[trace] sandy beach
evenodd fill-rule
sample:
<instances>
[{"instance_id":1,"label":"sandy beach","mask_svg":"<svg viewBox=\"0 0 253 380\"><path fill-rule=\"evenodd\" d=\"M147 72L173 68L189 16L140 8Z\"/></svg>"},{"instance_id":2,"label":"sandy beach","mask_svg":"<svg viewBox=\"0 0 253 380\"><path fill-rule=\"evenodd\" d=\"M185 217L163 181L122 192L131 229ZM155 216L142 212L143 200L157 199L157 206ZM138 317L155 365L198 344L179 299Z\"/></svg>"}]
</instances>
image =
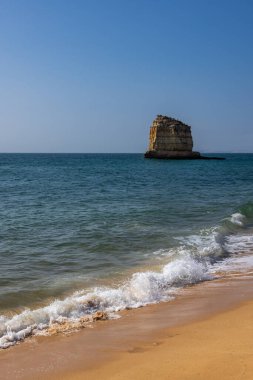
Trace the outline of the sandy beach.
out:
<instances>
[{"instance_id":1,"label":"sandy beach","mask_svg":"<svg viewBox=\"0 0 253 380\"><path fill-rule=\"evenodd\" d=\"M108 364L99 369L87 373L87 378L94 379L101 377L105 379L192 379L252 379L253 367L252 354L253 356L253 348L252 344L253 336L253 329L252 325L253 313L253 302L251 301L238 307L231 311L219 314L202 322L194 323L178 328L174 328L166 332L164 339L159 342L154 342L153 345L138 347L133 351L123 355L116 361ZM86 379L84 371L79 374L75 374L65 377L67 379Z\"/></svg>"},{"instance_id":2,"label":"sandy beach","mask_svg":"<svg viewBox=\"0 0 253 380\"><path fill-rule=\"evenodd\" d=\"M204 283L185 289L179 297L174 301L135 310L125 311L118 320L97 323L94 329L86 329L67 336L63 335L48 337L34 338L13 348L0 353L1 379L62 379L66 380L83 379L96 379L100 377L105 379L212 379L216 377L224 379L252 379L253 364L252 359L253 349L252 345L253 333L252 323L253 313L253 279L251 274L231 275L231 277Z\"/></svg>"},{"instance_id":3,"label":"sandy beach","mask_svg":"<svg viewBox=\"0 0 253 380\"><path fill-rule=\"evenodd\" d=\"M119 359L87 373L83 372L64 377L64 379L96 379L100 377L104 379L170 379L177 380L210 379L252 379L253 367L252 357L253 353L252 341L253 337L253 300L230 311L221 313L204 321L165 331L165 336L162 340L146 346L136 348L126 354L121 355Z\"/></svg>"}]
</instances>

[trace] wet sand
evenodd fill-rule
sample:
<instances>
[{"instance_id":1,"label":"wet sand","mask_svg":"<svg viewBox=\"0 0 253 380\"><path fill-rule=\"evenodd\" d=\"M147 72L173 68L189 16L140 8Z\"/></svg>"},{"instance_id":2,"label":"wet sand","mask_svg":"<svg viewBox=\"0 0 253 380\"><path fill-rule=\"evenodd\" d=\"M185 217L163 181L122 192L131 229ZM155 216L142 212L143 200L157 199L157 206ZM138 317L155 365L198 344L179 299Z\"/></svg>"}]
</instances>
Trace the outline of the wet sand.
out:
<instances>
[{"instance_id":1,"label":"wet sand","mask_svg":"<svg viewBox=\"0 0 253 380\"><path fill-rule=\"evenodd\" d=\"M81 371L64 377L65 380L94 379L102 378L110 380L123 379L136 379L140 380L153 379L193 380L198 379L212 380L217 379L229 380L234 379L252 380L253 376L253 302L249 302L232 311L221 313L202 322L193 323L166 331L164 338L148 345L138 346L127 354L122 354L117 361L111 362L96 370L88 372Z\"/></svg>"},{"instance_id":2,"label":"wet sand","mask_svg":"<svg viewBox=\"0 0 253 380\"><path fill-rule=\"evenodd\" d=\"M94 379L100 377L104 379L211 379L252 379L253 367L253 277L251 273L247 275L233 275L222 279L203 283L183 290L176 300L166 303L123 312L121 319L96 323L92 329L87 328L68 336L64 335L49 337L33 338L11 349L0 352L0 379L62 379L66 380L81 379Z\"/></svg>"}]
</instances>

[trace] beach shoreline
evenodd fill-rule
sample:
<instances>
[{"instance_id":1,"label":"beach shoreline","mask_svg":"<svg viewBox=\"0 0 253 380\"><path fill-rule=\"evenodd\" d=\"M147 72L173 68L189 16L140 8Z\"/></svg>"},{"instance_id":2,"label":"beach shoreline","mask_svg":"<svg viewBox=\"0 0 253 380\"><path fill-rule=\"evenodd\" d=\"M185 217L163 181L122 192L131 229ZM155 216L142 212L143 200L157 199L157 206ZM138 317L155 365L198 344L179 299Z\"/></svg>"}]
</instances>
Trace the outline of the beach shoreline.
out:
<instances>
[{"instance_id":1,"label":"beach shoreline","mask_svg":"<svg viewBox=\"0 0 253 380\"><path fill-rule=\"evenodd\" d=\"M252 380L253 364L252 360L253 350L252 344L253 334L252 322L253 312L253 301L248 301L232 309L214 315L204 320L164 330L164 339L135 348L122 354L115 361L111 361L99 368L88 371L80 370L62 377L55 376L54 379L75 380L87 379L94 380L100 377L110 380L127 379L149 380L162 379L184 380L207 379L221 379L226 380L237 379Z\"/></svg>"},{"instance_id":2,"label":"beach shoreline","mask_svg":"<svg viewBox=\"0 0 253 380\"><path fill-rule=\"evenodd\" d=\"M249 321L249 314L253 312L253 277L251 273L234 273L230 276L187 287L175 300L134 310L127 310L121 313L121 319L95 323L94 328L88 328L69 335L60 335L49 337L34 337L19 345L8 350L0 352L1 378L24 379L91 379L103 375L103 379L146 378L169 378L168 366L164 365L164 373L158 364L159 357L171 359L175 363L175 352L183 356L185 361L190 354L186 351L188 335L192 337L193 350L197 355L201 355L206 338L211 351L207 356L213 353L213 339L211 327L215 322L215 333L223 335L224 346L230 339L234 342L238 341L238 337L230 338L224 325L226 319L231 322L228 328L239 330L236 321L242 320ZM192 375L188 373L182 374L178 365L172 365L174 371L171 378L189 379L198 378L194 371L206 361L202 358L191 363ZM247 323L240 327L248 332L248 337L253 336L250 327ZM201 368L202 378L208 378L208 368L206 375ZM150 369L151 356L154 363ZM245 348L248 343L245 335ZM176 347L177 351L173 352L172 347ZM147 371L154 373L148 376ZM197 334L192 336L192 330ZM202 342L197 349L198 342ZM173 337L173 346L170 345ZM242 348L244 343L240 340Z\"/></svg>"}]
</instances>

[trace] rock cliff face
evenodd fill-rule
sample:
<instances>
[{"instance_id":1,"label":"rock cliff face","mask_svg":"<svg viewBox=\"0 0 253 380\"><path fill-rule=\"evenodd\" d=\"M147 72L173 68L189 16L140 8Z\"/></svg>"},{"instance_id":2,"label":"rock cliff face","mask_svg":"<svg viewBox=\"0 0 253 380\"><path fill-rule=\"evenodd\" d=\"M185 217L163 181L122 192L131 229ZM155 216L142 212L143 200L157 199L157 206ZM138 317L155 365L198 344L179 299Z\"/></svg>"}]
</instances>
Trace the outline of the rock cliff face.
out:
<instances>
[{"instance_id":1,"label":"rock cliff face","mask_svg":"<svg viewBox=\"0 0 253 380\"><path fill-rule=\"evenodd\" d=\"M185 124L180 121L166 116L158 115L154 121L150 129L149 144L149 149L144 156L147 158L153 158L190 159L199 158L201 157L199 152L192 152L193 142L191 132L191 127Z\"/></svg>"}]
</instances>

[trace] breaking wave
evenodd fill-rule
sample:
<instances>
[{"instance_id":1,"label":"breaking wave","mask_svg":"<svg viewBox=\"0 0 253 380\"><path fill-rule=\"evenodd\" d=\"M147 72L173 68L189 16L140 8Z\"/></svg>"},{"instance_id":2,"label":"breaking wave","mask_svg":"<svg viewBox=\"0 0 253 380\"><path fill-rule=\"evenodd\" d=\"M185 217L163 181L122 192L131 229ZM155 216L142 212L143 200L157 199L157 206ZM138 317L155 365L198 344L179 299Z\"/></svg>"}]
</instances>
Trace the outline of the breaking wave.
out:
<instances>
[{"instance_id":1,"label":"breaking wave","mask_svg":"<svg viewBox=\"0 0 253 380\"><path fill-rule=\"evenodd\" d=\"M230 220L233 224L241 226L245 225L244 224L244 220L245 222L246 217L240 213L234 213L233 215L232 213Z\"/></svg>"},{"instance_id":2,"label":"breaking wave","mask_svg":"<svg viewBox=\"0 0 253 380\"><path fill-rule=\"evenodd\" d=\"M34 310L26 310L20 314L16 315L10 319L2 316L0 320L0 348L6 348L32 334L37 334L46 329L54 323L61 323L67 320L70 322L75 323L79 318L91 315L97 311L104 311L110 314L128 308L136 308L150 304L168 300L172 298L176 288L212 278L207 272L206 265L191 258L191 256L186 258L176 260L165 265L160 272L155 272L151 271L135 273L130 279L117 288L103 287L94 289L87 293L79 292L63 300L57 300L53 302L48 306Z\"/></svg>"},{"instance_id":3,"label":"breaking wave","mask_svg":"<svg viewBox=\"0 0 253 380\"><path fill-rule=\"evenodd\" d=\"M47 334L52 332L54 327L65 325L64 328L53 331L67 331L72 328L84 327L96 319L115 318L115 312L130 308L136 308L150 304L172 300L179 289L185 286L214 278L215 271L219 269L219 262L239 252L244 253L253 252L253 243L252 234L248 234L247 227L251 223L253 215L253 208L251 204L224 220L220 226L200 231L198 235L194 235L178 239L178 247L163 252L163 256L167 257L167 263L161 267L159 271L149 270L135 273L128 279L114 287L96 287L92 289L79 291L63 300L56 300L47 306L33 310L29 309L11 317L0 315L0 348L7 348L32 335ZM102 313L100 318L96 317L97 312Z\"/></svg>"}]
</instances>

